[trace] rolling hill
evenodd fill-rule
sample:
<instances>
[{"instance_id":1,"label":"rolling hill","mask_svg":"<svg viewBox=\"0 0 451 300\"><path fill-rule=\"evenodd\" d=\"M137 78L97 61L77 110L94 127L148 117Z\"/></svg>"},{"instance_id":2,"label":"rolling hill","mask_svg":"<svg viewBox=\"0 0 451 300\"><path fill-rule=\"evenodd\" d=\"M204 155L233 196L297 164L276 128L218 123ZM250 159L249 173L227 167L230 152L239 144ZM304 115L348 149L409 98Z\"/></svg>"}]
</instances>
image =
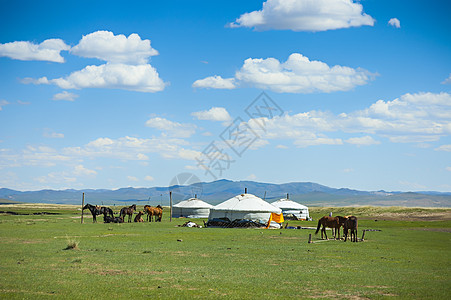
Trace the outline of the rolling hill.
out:
<instances>
[{"instance_id":1,"label":"rolling hill","mask_svg":"<svg viewBox=\"0 0 451 300\"><path fill-rule=\"evenodd\" d=\"M0 187L0 197L9 201L40 203L69 204L80 204L83 192L85 195L85 202L93 204L116 205L125 205L133 201L138 204L163 205L169 205L169 193L171 190L173 197L173 203L196 196L214 205L241 193L247 188L248 192L256 195L270 202L285 197L289 194L290 199L310 206L341 206L364 205L422 207L451 207L451 193L429 192L396 192L374 191L362 191L343 188L337 189L310 182L296 182L280 184L265 183L250 181L232 181L223 179L211 182L205 182L184 186L178 185L167 187L136 188L130 187L113 190L103 189L92 189L76 190L72 189L62 190L18 191Z\"/></svg>"}]
</instances>

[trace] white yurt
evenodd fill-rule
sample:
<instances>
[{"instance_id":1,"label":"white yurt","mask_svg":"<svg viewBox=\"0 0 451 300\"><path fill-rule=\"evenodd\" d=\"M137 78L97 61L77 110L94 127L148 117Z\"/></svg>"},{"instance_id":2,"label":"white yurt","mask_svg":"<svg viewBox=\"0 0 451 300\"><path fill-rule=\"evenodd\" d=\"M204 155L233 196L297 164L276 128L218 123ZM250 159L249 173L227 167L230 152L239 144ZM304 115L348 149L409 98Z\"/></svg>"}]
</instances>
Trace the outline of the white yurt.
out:
<instances>
[{"instance_id":1,"label":"white yurt","mask_svg":"<svg viewBox=\"0 0 451 300\"><path fill-rule=\"evenodd\" d=\"M271 203L272 205L281 209L284 216L290 215L291 214L297 217L295 218L308 220L309 218L309 214L308 207L293 201L289 200L288 196L287 194L287 198L284 198Z\"/></svg>"},{"instance_id":2,"label":"white yurt","mask_svg":"<svg viewBox=\"0 0 451 300\"><path fill-rule=\"evenodd\" d=\"M199 199L195 198L191 198L184 201L182 201L172 206L172 217L177 218L183 217L190 218L208 218L210 210L213 206Z\"/></svg>"},{"instance_id":3,"label":"white yurt","mask_svg":"<svg viewBox=\"0 0 451 300\"><path fill-rule=\"evenodd\" d=\"M250 220L262 223L268 223L271 213L281 214L281 209L277 208L265 201L255 195L246 193L244 194L238 195L215 206L210 209L209 220L223 218L227 218L231 221L238 220Z\"/></svg>"}]
</instances>

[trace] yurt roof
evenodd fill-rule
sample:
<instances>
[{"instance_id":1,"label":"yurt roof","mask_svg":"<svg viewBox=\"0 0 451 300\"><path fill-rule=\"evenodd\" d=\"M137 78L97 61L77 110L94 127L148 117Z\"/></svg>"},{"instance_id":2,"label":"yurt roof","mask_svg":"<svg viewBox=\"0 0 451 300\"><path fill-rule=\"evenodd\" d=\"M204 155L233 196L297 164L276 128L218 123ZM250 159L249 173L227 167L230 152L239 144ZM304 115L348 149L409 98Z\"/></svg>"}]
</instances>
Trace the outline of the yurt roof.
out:
<instances>
[{"instance_id":1,"label":"yurt roof","mask_svg":"<svg viewBox=\"0 0 451 300\"><path fill-rule=\"evenodd\" d=\"M214 206L196 198L190 198L190 199L183 201L180 202L174 205L173 206L173 207L184 208L211 208Z\"/></svg>"},{"instance_id":2,"label":"yurt roof","mask_svg":"<svg viewBox=\"0 0 451 300\"><path fill-rule=\"evenodd\" d=\"M282 199L281 199L271 203L273 206L278 207L282 209L307 209L308 207L306 206L293 201L285 198L284 198Z\"/></svg>"},{"instance_id":3,"label":"yurt roof","mask_svg":"<svg viewBox=\"0 0 451 300\"><path fill-rule=\"evenodd\" d=\"M280 209L272 205L258 197L252 194L242 194L236 196L217 205L211 209L218 210L222 210L243 211L266 212L282 213Z\"/></svg>"}]
</instances>

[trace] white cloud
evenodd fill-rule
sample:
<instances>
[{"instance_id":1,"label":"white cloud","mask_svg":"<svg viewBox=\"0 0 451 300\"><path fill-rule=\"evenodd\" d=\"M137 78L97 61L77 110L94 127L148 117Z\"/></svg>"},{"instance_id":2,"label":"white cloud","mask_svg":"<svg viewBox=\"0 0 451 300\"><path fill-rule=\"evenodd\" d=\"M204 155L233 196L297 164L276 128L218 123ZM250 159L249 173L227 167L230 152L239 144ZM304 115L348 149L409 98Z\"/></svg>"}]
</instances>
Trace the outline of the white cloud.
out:
<instances>
[{"instance_id":1,"label":"white cloud","mask_svg":"<svg viewBox=\"0 0 451 300\"><path fill-rule=\"evenodd\" d=\"M59 78L48 80L45 76L36 80L35 79L25 78L22 82L26 83L43 84L54 84L63 89L101 88L116 89L120 89L143 92L156 92L161 91L165 88L165 84L160 78L156 70L150 64L142 65L133 65L108 63L100 66L90 65L79 71L75 71L65 78Z\"/></svg>"},{"instance_id":2,"label":"white cloud","mask_svg":"<svg viewBox=\"0 0 451 300\"><path fill-rule=\"evenodd\" d=\"M445 84L451 84L451 72L449 76L449 77L442 82L440 83Z\"/></svg>"},{"instance_id":3,"label":"white cloud","mask_svg":"<svg viewBox=\"0 0 451 300\"><path fill-rule=\"evenodd\" d=\"M365 137L360 137L350 138L346 140L346 142L352 144L360 146L364 145L364 146L380 144L380 142L375 140L370 136L363 136Z\"/></svg>"},{"instance_id":4,"label":"white cloud","mask_svg":"<svg viewBox=\"0 0 451 300\"><path fill-rule=\"evenodd\" d=\"M400 23L399 19L395 18L391 18L388 22L388 24L396 28L400 28L401 26L400 27Z\"/></svg>"},{"instance_id":5,"label":"white cloud","mask_svg":"<svg viewBox=\"0 0 451 300\"><path fill-rule=\"evenodd\" d=\"M252 180L250 181L257 179L257 176L255 174L251 174L245 178L247 179L245 180Z\"/></svg>"},{"instance_id":6,"label":"white cloud","mask_svg":"<svg viewBox=\"0 0 451 300\"><path fill-rule=\"evenodd\" d=\"M416 94L406 94L392 101L379 100L366 109L336 115L328 112L312 111L290 115L286 114L269 119L249 119L248 124L263 140L292 140L294 145L301 147L326 144L333 145L340 145L344 142L339 138L332 138L327 135L331 132L337 132L367 134L367 136L347 139L345 142L357 145L373 145L381 143L369 135L386 138L395 143L424 143L438 140L443 136L451 135L451 95L447 93L436 94L432 93L418 93ZM445 144L435 150L439 151L451 151L451 146ZM262 123L266 125L264 129L260 127Z\"/></svg>"},{"instance_id":7,"label":"white cloud","mask_svg":"<svg viewBox=\"0 0 451 300\"><path fill-rule=\"evenodd\" d=\"M311 61L306 57L298 53L292 53L285 63L274 58L260 59L246 59L240 70L235 73L235 81L242 86L250 86L262 89L267 89L281 93L305 93L324 92L347 91L357 86L366 84L375 76L366 70L360 68L354 69L349 67L336 65L332 67L321 61ZM216 88L212 84L211 88Z\"/></svg>"},{"instance_id":8,"label":"white cloud","mask_svg":"<svg viewBox=\"0 0 451 300\"><path fill-rule=\"evenodd\" d=\"M158 52L150 46L150 40L142 40L138 34L132 34L127 37L121 34L116 36L112 32L106 31L98 31L82 37L79 43L71 49L60 40L47 40L40 45L51 47L66 50L70 50L71 54L91 58L96 58L108 62L101 65L89 65L81 70L72 72L71 74L65 77L50 79L43 77L37 79L31 78L25 78L21 81L26 84L30 83L37 84L54 84L63 89L101 88L114 89L120 89L143 92L156 92L161 91L165 88L165 84L154 67L147 63L150 57L158 54ZM73 101L76 96L65 91L54 96L53 100L64 100ZM65 61L61 58L61 62Z\"/></svg>"},{"instance_id":9,"label":"white cloud","mask_svg":"<svg viewBox=\"0 0 451 300\"><path fill-rule=\"evenodd\" d=\"M150 119L145 123L147 127L155 128L159 130L164 132L164 134L169 136L176 137L187 138L193 135L196 130L196 126L192 124L184 124L171 121L164 118L159 117L155 117Z\"/></svg>"},{"instance_id":10,"label":"white cloud","mask_svg":"<svg viewBox=\"0 0 451 300\"><path fill-rule=\"evenodd\" d=\"M236 87L234 78L227 78L225 79L220 76L214 75L216 76L212 76L202 79L196 80L192 85L193 87L198 88L204 88L223 89L235 89Z\"/></svg>"},{"instance_id":11,"label":"white cloud","mask_svg":"<svg viewBox=\"0 0 451 300\"><path fill-rule=\"evenodd\" d=\"M11 103L7 102L9 101L4 100L0 100L0 112L2 110L2 106L5 106Z\"/></svg>"},{"instance_id":12,"label":"white cloud","mask_svg":"<svg viewBox=\"0 0 451 300\"><path fill-rule=\"evenodd\" d=\"M82 165L81 164L76 166L75 167L73 173L74 175L79 176L93 176L97 175L97 172L95 170L91 170L86 168Z\"/></svg>"},{"instance_id":13,"label":"white cloud","mask_svg":"<svg viewBox=\"0 0 451 300\"><path fill-rule=\"evenodd\" d=\"M374 26L374 19L370 16L364 13L362 5L351 0L269 0L264 3L261 10L243 14L233 22L228 25L233 28L238 27L252 27L258 30L269 30L273 29L278 30L309 31L323 31L343 28L358 27L365 25Z\"/></svg>"},{"instance_id":14,"label":"white cloud","mask_svg":"<svg viewBox=\"0 0 451 300\"><path fill-rule=\"evenodd\" d=\"M49 129L45 129L43 135L44 137L49 138L64 138L64 134L62 133L58 133L54 132Z\"/></svg>"},{"instance_id":15,"label":"white cloud","mask_svg":"<svg viewBox=\"0 0 451 300\"><path fill-rule=\"evenodd\" d=\"M65 91L63 91L63 92L55 94L53 97L53 100L57 100L74 101L77 97L78 99L78 95Z\"/></svg>"},{"instance_id":16,"label":"white cloud","mask_svg":"<svg viewBox=\"0 0 451 300\"><path fill-rule=\"evenodd\" d=\"M48 39L39 44L35 44L27 41L18 41L2 44L0 44L0 56L8 57L13 59L27 61L35 60L40 61L46 61L62 63L66 61L64 59L60 54L61 51L70 49L70 46L66 45L65 42L60 39Z\"/></svg>"},{"instance_id":17,"label":"white cloud","mask_svg":"<svg viewBox=\"0 0 451 300\"><path fill-rule=\"evenodd\" d=\"M446 167L446 170L451 172L451 167Z\"/></svg>"},{"instance_id":18,"label":"white cloud","mask_svg":"<svg viewBox=\"0 0 451 300\"><path fill-rule=\"evenodd\" d=\"M136 177L134 176L133 176L127 176L127 178L129 181L133 181L136 182L140 180Z\"/></svg>"},{"instance_id":19,"label":"white cloud","mask_svg":"<svg viewBox=\"0 0 451 300\"><path fill-rule=\"evenodd\" d=\"M73 47L70 52L75 55L91 58L95 58L113 63L136 64L146 64L150 56L158 55L158 51L152 48L148 39L142 40L140 36L136 33L130 34L127 38L124 34L115 35L109 31L97 31L84 36L83 36L78 45Z\"/></svg>"},{"instance_id":20,"label":"white cloud","mask_svg":"<svg viewBox=\"0 0 451 300\"><path fill-rule=\"evenodd\" d=\"M440 151L451 152L451 145L447 144L449 145L442 145L435 149L436 151Z\"/></svg>"},{"instance_id":21,"label":"white cloud","mask_svg":"<svg viewBox=\"0 0 451 300\"><path fill-rule=\"evenodd\" d=\"M153 177L149 175L148 175L144 177L144 180L147 181L154 181L154 177Z\"/></svg>"},{"instance_id":22,"label":"white cloud","mask_svg":"<svg viewBox=\"0 0 451 300\"><path fill-rule=\"evenodd\" d=\"M191 115L195 117L199 120L221 121L230 121L231 117L225 108L221 107L212 107L211 109L203 111L195 112L194 111Z\"/></svg>"},{"instance_id":23,"label":"white cloud","mask_svg":"<svg viewBox=\"0 0 451 300\"><path fill-rule=\"evenodd\" d=\"M193 160L200 152L183 148L189 144L184 140L172 138L157 138L145 139L127 136L116 139L100 138L94 140L81 147L72 147L64 148L61 152L66 156L74 158L72 159L83 158L91 158L100 157L134 161L141 161L147 158L147 154L155 153L159 154L161 157L169 159L178 159Z\"/></svg>"},{"instance_id":24,"label":"white cloud","mask_svg":"<svg viewBox=\"0 0 451 300\"><path fill-rule=\"evenodd\" d=\"M290 147L283 145L277 145L276 148L281 149L287 149Z\"/></svg>"}]
</instances>

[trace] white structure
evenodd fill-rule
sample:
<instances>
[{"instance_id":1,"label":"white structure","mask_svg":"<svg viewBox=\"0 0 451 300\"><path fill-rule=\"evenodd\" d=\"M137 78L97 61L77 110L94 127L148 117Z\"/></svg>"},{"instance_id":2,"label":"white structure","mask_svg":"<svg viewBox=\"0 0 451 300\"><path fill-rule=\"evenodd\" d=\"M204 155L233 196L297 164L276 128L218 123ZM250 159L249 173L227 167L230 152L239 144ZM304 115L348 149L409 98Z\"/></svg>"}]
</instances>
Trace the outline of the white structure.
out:
<instances>
[{"instance_id":1,"label":"white structure","mask_svg":"<svg viewBox=\"0 0 451 300\"><path fill-rule=\"evenodd\" d=\"M241 194L217 205L210 209L209 220L217 218L227 218L233 221L239 219L245 219L263 223L267 223L271 213L282 213L281 209L277 208L258 197L251 194Z\"/></svg>"},{"instance_id":2,"label":"white structure","mask_svg":"<svg viewBox=\"0 0 451 300\"><path fill-rule=\"evenodd\" d=\"M203 201L196 198L191 198L180 202L172 206L172 217L177 218L181 217L192 218L208 218L210 210L213 206Z\"/></svg>"},{"instance_id":3,"label":"white structure","mask_svg":"<svg viewBox=\"0 0 451 300\"><path fill-rule=\"evenodd\" d=\"M271 203L272 205L281 209L283 213L284 217L290 214L292 214L295 216L299 219L303 219L308 220L309 216L309 214L308 207L298 203L290 200L287 198L285 199L281 199Z\"/></svg>"}]
</instances>

